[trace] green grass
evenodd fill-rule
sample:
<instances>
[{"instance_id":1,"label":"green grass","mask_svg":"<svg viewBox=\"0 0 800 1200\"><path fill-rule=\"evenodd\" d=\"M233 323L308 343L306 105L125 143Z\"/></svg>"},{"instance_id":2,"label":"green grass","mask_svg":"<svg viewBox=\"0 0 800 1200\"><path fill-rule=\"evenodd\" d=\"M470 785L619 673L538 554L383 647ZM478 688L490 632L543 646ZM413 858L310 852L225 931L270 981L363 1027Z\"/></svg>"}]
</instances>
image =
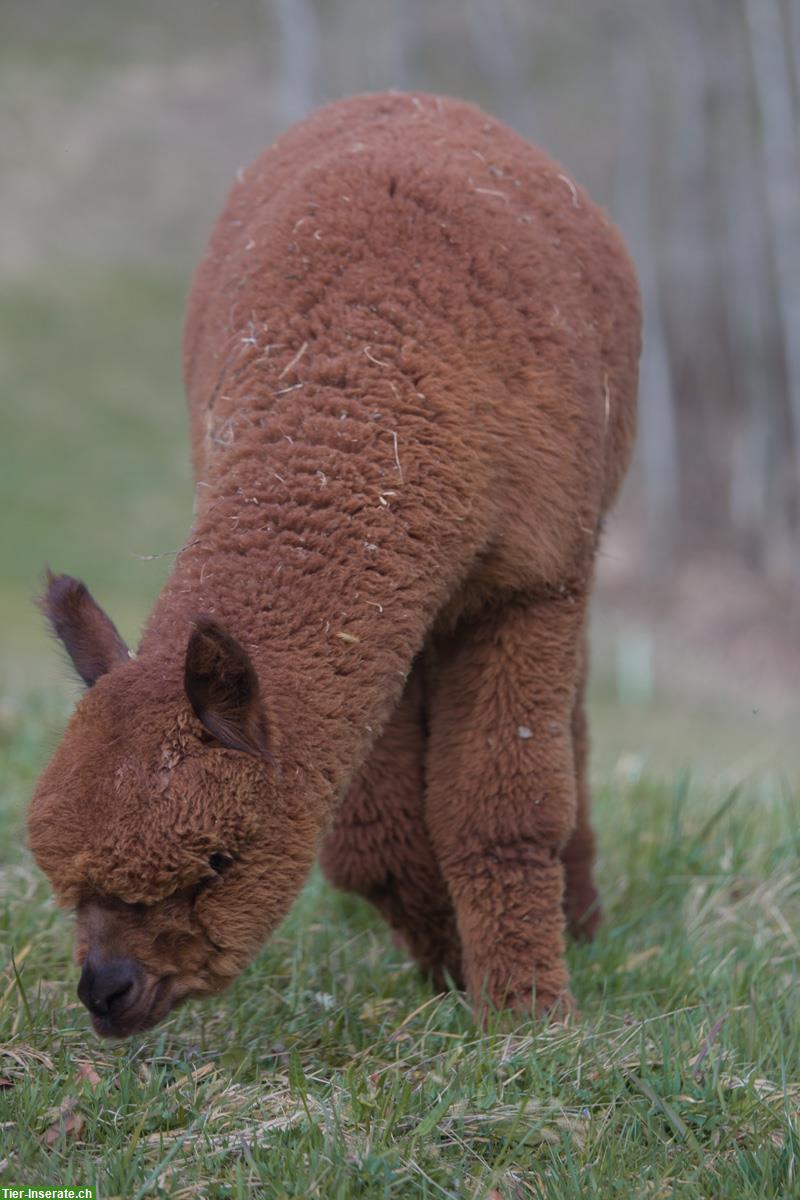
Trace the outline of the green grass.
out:
<instances>
[{"instance_id":1,"label":"green grass","mask_svg":"<svg viewBox=\"0 0 800 1200\"><path fill-rule=\"evenodd\" d=\"M196 1196L488 1198L559 1197L788 1197L800 1195L800 1049L798 799L772 785L730 796L681 782L670 788L641 781L599 789L596 802L606 920L594 946L570 949L574 988L583 1017L575 1026L476 1029L461 995L432 996L366 905L330 891L316 876L275 938L225 998L182 1010L157 1031L118 1046L96 1040L76 999L68 920L56 910L23 848L23 803L63 716L59 701L35 694L2 708L0 924L4 968L0 984L0 1181L42 1184L94 1183L103 1197Z\"/></svg>"},{"instance_id":2,"label":"green grass","mask_svg":"<svg viewBox=\"0 0 800 1200\"><path fill-rule=\"evenodd\" d=\"M15 282L0 291L0 386L10 401L4 423L6 446L0 490L3 511L16 511L16 521L4 529L7 577L28 578L40 568L42 548L55 558L65 552L80 559L75 566L99 574L99 584L142 593L144 569L135 555L174 548L185 535L190 499L186 422L179 372L183 284L166 281L156 274L118 268L113 271L80 273L76 270L25 285ZM178 514L181 497L186 513Z\"/></svg>"},{"instance_id":3,"label":"green grass","mask_svg":"<svg viewBox=\"0 0 800 1200\"><path fill-rule=\"evenodd\" d=\"M86 579L127 636L133 637L173 560L170 553L182 545L190 520L191 492L185 410L180 379L180 343L184 281L174 281L160 273L120 267L94 271L73 266L22 281L11 281L0 287L0 390L5 398L0 459L0 560L4 564L0 586L0 659L4 677L17 687L20 675L47 672L41 622L31 602L45 564ZM44 677L49 684L57 677L52 670Z\"/></svg>"}]
</instances>

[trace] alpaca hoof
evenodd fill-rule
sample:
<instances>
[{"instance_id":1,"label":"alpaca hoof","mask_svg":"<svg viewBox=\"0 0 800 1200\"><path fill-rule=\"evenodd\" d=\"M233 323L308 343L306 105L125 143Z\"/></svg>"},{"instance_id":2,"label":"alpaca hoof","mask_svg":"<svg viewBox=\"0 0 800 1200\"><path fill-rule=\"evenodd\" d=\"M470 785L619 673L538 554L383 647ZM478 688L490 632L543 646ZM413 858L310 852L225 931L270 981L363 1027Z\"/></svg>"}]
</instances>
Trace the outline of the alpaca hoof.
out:
<instances>
[{"instance_id":1,"label":"alpaca hoof","mask_svg":"<svg viewBox=\"0 0 800 1200\"><path fill-rule=\"evenodd\" d=\"M594 940L603 916L601 908L597 907L589 911L574 915L567 913L567 928L570 936L574 941L588 943Z\"/></svg>"},{"instance_id":2,"label":"alpaca hoof","mask_svg":"<svg viewBox=\"0 0 800 1200\"><path fill-rule=\"evenodd\" d=\"M518 1032L531 1018L548 1025L573 1025L582 1018L577 1005L569 991L562 991L556 996L536 996L535 1002L529 993L526 1001L520 999L508 1007L499 1009L488 1003L482 1003L474 1009L476 1024L489 1032L504 1034Z\"/></svg>"},{"instance_id":3,"label":"alpaca hoof","mask_svg":"<svg viewBox=\"0 0 800 1200\"><path fill-rule=\"evenodd\" d=\"M552 1024L567 1024L580 1020L580 1015L576 1002L567 988L554 993L538 992L535 996L528 990L514 998L507 997L498 1005L484 999L473 1006L476 1023L485 1028L490 1028L496 1032L513 1032L524 1020L533 1018Z\"/></svg>"},{"instance_id":4,"label":"alpaca hoof","mask_svg":"<svg viewBox=\"0 0 800 1200\"><path fill-rule=\"evenodd\" d=\"M465 988L463 974L460 964L444 961L427 967L423 967L423 971L434 991L438 993L447 992L454 990L462 992Z\"/></svg>"},{"instance_id":5,"label":"alpaca hoof","mask_svg":"<svg viewBox=\"0 0 800 1200\"><path fill-rule=\"evenodd\" d=\"M554 996L536 995L536 1014L538 1018L546 1020L550 1024L559 1024L568 1025L580 1021L580 1012L572 994L567 989Z\"/></svg>"}]
</instances>

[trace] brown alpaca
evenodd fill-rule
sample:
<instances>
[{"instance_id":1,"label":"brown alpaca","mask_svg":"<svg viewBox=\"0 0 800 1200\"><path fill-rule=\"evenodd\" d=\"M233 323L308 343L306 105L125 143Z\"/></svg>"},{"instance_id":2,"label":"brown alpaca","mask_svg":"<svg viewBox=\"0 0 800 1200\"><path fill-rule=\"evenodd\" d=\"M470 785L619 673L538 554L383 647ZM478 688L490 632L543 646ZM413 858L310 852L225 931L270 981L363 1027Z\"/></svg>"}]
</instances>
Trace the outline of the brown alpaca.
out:
<instances>
[{"instance_id":1,"label":"brown alpaca","mask_svg":"<svg viewBox=\"0 0 800 1200\"><path fill-rule=\"evenodd\" d=\"M195 523L133 656L80 582L51 576L43 603L88 688L32 798L30 844L62 903L76 908L80 993L100 1033L122 1035L152 1025L181 999L219 991L239 973L289 909L319 851L330 881L370 898L433 979L465 983L475 1005L541 1011L569 1001L563 942L565 916L576 933L591 934L598 917L585 775L584 632L600 525L625 473L633 439L640 322L635 276L616 229L556 163L469 104L426 95L363 95L322 109L288 132L239 177L218 222L189 297L184 358L197 486Z\"/></svg>"}]
</instances>

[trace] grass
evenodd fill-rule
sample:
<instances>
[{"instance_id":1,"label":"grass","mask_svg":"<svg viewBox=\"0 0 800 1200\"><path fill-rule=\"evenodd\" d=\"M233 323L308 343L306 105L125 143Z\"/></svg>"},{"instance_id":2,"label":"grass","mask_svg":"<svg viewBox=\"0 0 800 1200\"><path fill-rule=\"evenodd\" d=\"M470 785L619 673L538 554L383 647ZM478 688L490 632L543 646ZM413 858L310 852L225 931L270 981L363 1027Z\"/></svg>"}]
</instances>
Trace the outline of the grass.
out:
<instances>
[{"instance_id":1,"label":"grass","mask_svg":"<svg viewBox=\"0 0 800 1200\"><path fill-rule=\"evenodd\" d=\"M156 273L120 268L105 271L69 270L23 284L17 281L0 288L0 387L11 400L6 417L0 500L5 512L16 508L18 520L3 531L6 578L30 580L41 567L42 550L54 558L63 553L80 556L76 566L99 575L99 585L141 594L148 589L142 578L152 574L135 555L177 547L183 538L189 519L190 492L186 424L179 373L182 299L185 284L169 282Z\"/></svg>"},{"instance_id":2,"label":"grass","mask_svg":"<svg viewBox=\"0 0 800 1200\"><path fill-rule=\"evenodd\" d=\"M7 399L0 450L0 509L10 517L0 525L0 603L5 617L0 630L0 658L4 680L15 690L34 672L50 686L58 686L58 675L47 667L40 620L31 601L45 563L86 579L127 636L135 633L172 561L169 552L182 545L190 520L191 495L185 414L179 374L181 314L185 281L176 282L159 272L118 266L98 271L74 266L0 284L0 389Z\"/></svg>"},{"instance_id":3,"label":"grass","mask_svg":"<svg viewBox=\"0 0 800 1200\"><path fill-rule=\"evenodd\" d=\"M594 946L570 949L574 988L584 1015L574 1026L475 1029L461 995L432 996L365 904L332 892L315 876L276 937L225 998L178 1012L161 1029L123 1044L102 1043L91 1034L74 992L77 972L69 964L70 930L22 847L24 801L63 712L53 699L34 694L3 708L0 917L4 967L0 989L0 1182L45 1185L95 1183L101 1196L268 1197L521 1199L525 1197L800 1197L800 946L800 833L797 798L775 787L718 795L683 780L671 788L641 780L599 789L596 803L606 921Z\"/></svg>"}]
</instances>

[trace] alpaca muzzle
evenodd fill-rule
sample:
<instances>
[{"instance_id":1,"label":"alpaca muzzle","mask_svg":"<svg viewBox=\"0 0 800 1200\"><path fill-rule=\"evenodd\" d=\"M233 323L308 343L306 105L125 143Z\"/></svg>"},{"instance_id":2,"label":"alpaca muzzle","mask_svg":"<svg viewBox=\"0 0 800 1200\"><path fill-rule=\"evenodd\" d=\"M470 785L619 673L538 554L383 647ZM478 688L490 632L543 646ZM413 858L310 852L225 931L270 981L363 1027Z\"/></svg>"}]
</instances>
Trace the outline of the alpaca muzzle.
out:
<instances>
[{"instance_id":1,"label":"alpaca muzzle","mask_svg":"<svg viewBox=\"0 0 800 1200\"><path fill-rule=\"evenodd\" d=\"M85 960L77 989L78 997L90 1013L95 1031L103 1036L122 1037L147 1026L154 1004L154 988L149 986L144 971L136 962L128 958L95 959L90 956Z\"/></svg>"}]
</instances>

